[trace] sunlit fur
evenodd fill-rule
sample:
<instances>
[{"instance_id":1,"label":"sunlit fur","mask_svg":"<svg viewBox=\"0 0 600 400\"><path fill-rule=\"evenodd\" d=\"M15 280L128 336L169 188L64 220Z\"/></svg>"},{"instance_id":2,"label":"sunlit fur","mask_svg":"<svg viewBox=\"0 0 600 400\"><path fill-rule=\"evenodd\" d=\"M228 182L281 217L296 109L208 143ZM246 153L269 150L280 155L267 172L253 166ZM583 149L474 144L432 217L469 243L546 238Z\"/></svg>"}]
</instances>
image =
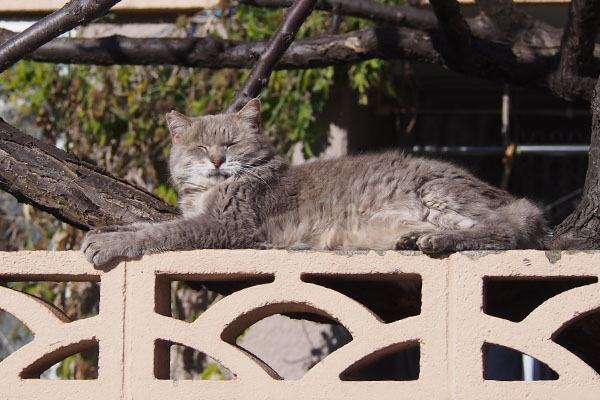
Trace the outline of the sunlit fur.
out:
<instances>
[{"instance_id":1,"label":"sunlit fur","mask_svg":"<svg viewBox=\"0 0 600 400\"><path fill-rule=\"evenodd\" d=\"M344 157L336 160L318 161L298 166L288 166L270 144L260 130L260 102L255 98L236 114L188 117L173 111L166 115L173 139L170 161L172 182L177 189L183 218L158 224L143 224L89 234L84 245L89 260L99 264L118 256L132 256L161 251L206 248L380 249L420 249L429 253L474 249L541 248L546 226L541 210L526 199L518 199L477 179L465 170L445 162L404 155L399 152ZM127 239L117 235L127 229Z\"/></svg>"}]
</instances>

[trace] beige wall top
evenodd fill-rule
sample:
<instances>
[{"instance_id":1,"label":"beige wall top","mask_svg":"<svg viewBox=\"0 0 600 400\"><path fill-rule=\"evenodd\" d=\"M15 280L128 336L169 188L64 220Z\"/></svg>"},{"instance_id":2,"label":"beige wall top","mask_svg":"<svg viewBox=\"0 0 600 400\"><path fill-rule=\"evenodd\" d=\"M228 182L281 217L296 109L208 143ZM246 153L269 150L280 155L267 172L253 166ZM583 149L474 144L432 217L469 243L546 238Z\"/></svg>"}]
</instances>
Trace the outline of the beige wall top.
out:
<instances>
[{"instance_id":1,"label":"beige wall top","mask_svg":"<svg viewBox=\"0 0 600 400\"><path fill-rule=\"evenodd\" d=\"M219 0L123 0L112 9L123 10L158 10L181 9L193 9L214 8L219 4ZM66 4L68 0L23 0L19 1L4 1L0 2L0 12L47 12L57 10Z\"/></svg>"},{"instance_id":2,"label":"beige wall top","mask_svg":"<svg viewBox=\"0 0 600 400\"><path fill-rule=\"evenodd\" d=\"M213 8L219 5L220 0L123 0L113 8L119 10L160 10L183 9L200 9ZM59 9L68 2L65 0L23 0L19 1L4 1L0 2L0 12L47 12ZM570 2L567 0L514 0L519 3L565 3ZM461 3L473 3L473 0L462 0Z\"/></svg>"}]
</instances>

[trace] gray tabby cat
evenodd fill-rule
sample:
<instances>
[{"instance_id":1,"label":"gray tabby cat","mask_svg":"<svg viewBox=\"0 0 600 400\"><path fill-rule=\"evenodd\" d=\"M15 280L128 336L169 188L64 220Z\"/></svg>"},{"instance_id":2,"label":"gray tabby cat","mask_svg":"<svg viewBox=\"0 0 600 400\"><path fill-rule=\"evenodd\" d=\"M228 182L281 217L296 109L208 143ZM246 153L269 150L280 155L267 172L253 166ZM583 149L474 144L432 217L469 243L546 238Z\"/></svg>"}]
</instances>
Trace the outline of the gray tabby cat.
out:
<instances>
[{"instance_id":1,"label":"gray tabby cat","mask_svg":"<svg viewBox=\"0 0 600 400\"><path fill-rule=\"evenodd\" d=\"M91 231L85 237L82 248L88 260L100 266L117 257L132 257L164 251L215 248L377 249L419 249L427 253L440 253L471 249L541 248L546 226L541 210L525 199L516 199L504 191L487 185L464 170L448 163L393 152L313 162L298 166L287 165L260 131L260 101L254 98L237 114L188 117L174 111L166 114L173 141L169 168L179 195L182 218L162 223L144 223Z\"/></svg>"}]
</instances>

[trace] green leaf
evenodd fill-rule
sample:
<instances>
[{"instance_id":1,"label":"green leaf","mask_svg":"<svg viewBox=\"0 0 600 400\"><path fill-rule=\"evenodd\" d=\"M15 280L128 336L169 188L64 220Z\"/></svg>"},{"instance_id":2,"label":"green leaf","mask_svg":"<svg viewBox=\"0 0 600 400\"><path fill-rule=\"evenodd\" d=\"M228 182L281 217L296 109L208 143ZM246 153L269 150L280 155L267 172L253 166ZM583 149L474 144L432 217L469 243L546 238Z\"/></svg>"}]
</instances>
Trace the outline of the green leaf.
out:
<instances>
[{"instance_id":1,"label":"green leaf","mask_svg":"<svg viewBox=\"0 0 600 400\"><path fill-rule=\"evenodd\" d=\"M214 375L218 376L219 380L224 380L224 376L220 370L218 364L216 363L210 363L208 364L207 364L203 371L201 375L201 379L203 380L207 380L211 379L213 375Z\"/></svg>"}]
</instances>

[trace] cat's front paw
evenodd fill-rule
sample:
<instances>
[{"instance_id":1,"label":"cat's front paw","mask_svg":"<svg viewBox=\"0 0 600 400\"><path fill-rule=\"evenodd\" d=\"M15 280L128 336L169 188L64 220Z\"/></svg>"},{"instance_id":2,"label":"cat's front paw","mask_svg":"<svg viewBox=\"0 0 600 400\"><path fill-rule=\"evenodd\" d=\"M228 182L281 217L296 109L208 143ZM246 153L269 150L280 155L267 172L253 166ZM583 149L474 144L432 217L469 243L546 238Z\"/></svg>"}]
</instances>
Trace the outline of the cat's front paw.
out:
<instances>
[{"instance_id":1,"label":"cat's front paw","mask_svg":"<svg viewBox=\"0 0 600 400\"><path fill-rule=\"evenodd\" d=\"M118 257L128 257L132 256L132 232L113 232L91 231L86 234L82 243L81 248L87 260L96 265L103 265Z\"/></svg>"}]
</instances>

